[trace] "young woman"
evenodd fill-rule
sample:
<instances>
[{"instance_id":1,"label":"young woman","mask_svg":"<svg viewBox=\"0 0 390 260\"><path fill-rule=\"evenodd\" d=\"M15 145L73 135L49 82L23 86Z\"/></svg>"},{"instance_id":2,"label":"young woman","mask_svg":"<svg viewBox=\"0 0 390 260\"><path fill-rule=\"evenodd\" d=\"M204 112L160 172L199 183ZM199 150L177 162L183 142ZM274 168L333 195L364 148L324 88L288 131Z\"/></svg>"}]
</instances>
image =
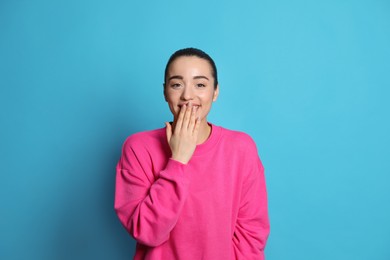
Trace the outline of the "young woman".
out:
<instances>
[{"instance_id":1,"label":"young woman","mask_svg":"<svg viewBox=\"0 0 390 260\"><path fill-rule=\"evenodd\" d=\"M269 231L269 224L264 169L258 155L255 143L247 134L226 129L208 122L207 117L213 102L217 100L219 89L216 66L211 57L199 49L187 48L175 52L170 58L165 68L164 95L173 116L173 123L167 123L165 128L134 134L125 141L120 159L117 166L115 208L120 221L137 242L134 259L160 259L164 260L177 259L191 260L208 259L264 259L264 250Z\"/></svg>"}]
</instances>

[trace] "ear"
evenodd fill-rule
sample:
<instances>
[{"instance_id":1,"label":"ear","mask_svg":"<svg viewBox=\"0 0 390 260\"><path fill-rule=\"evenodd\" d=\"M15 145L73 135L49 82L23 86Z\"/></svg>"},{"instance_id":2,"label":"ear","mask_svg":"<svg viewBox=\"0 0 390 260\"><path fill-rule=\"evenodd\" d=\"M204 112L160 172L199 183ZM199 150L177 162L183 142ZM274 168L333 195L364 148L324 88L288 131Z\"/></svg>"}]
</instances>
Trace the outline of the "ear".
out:
<instances>
[{"instance_id":1,"label":"ear","mask_svg":"<svg viewBox=\"0 0 390 260\"><path fill-rule=\"evenodd\" d=\"M215 102L217 100L219 93L219 83L214 91L213 98L213 102Z\"/></svg>"},{"instance_id":2,"label":"ear","mask_svg":"<svg viewBox=\"0 0 390 260\"><path fill-rule=\"evenodd\" d=\"M165 101L168 102L167 99L165 88L165 83L163 83L163 93Z\"/></svg>"}]
</instances>

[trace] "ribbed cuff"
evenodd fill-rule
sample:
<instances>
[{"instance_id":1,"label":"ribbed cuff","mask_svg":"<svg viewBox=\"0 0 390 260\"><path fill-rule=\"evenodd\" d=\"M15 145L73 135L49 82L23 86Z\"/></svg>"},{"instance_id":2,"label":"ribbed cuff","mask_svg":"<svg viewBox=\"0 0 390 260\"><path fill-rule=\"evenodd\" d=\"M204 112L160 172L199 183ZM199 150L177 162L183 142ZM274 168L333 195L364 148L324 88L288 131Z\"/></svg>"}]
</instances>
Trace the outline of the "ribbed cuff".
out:
<instances>
[{"instance_id":1,"label":"ribbed cuff","mask_svg":"<svg viewBox=\"0 0 390 260\"><path fill-rule=\"evenodd\" d=\"M174 179L182 182L189 183L189 176L190 175L186 174L185 169L187 166L187 165L175 160L170 158L167 163L165 169L161 172L164 178Z\"/></svg>"}]
</instances>

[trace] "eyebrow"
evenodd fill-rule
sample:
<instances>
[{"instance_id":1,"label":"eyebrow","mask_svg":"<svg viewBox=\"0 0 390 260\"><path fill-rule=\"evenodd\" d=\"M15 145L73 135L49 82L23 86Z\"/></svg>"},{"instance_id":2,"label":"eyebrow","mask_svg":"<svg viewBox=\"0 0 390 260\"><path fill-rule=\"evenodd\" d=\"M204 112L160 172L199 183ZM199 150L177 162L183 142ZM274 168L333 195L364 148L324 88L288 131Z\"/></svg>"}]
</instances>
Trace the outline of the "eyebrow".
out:
<instances>
[{"instance_id":1,"label":"eyebrow","mask_svg":"<svg viewBox=\"0 0 390 260\"><path fill-rule=\"evenodd\" d=\"M182 80L183 78L183 77L178 75L175 75L170 77L169 76L168 81L169 81L173 79L178 79Z\"/></svg>"},{"instance_id":2,"label":"eyebrow","mask_svg":"<svg viewBox=\"0 0 390 260\"><path fill-rule=\"evenodd\" d=\"M168 81L169 81L173 79L178 79L183 80L183 76L177 75L175 75L170 77L169 76ZM194 76L193 79L204 79L209 80L209 78L205 76L201 75L199 76Z\"/></svg>"},{"instance_id":3,"label":"eyebrow","mask_svg":"<svg viewBox=\"0 0 390 260\"><path fill-rule=\"evenodd\" d=\"M192 79L205 79L209 81L209 78L205 76L201 76L203 75L200 76L196 76Z\"/></svg>"}]
</instances>

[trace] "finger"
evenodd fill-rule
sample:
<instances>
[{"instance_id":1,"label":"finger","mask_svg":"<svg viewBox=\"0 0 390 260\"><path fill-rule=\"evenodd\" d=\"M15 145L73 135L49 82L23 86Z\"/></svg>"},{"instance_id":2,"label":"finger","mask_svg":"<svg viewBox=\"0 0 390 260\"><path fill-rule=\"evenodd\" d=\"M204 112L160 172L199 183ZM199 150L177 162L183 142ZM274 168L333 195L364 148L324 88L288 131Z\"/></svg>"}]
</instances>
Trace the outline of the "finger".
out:
<instances>
[{"instance_id":1,"label":"finger","mask_svg":"<svg viewBox=\"0 0 390 260\"><path fill-rule=\"evenodd\" d=\"M196 139L198 136L198 134L200 129L200 125L201 121L199 115L196 119L195 125L194 128L193 135Z\"/></svg>"},{"instance_id":2,"label":"finger","mask_svg":"<svg viewBox=\"0 0 390 260\"><path fill-rule=\"evenodd\" d=\"M192 109L192 108L191 104L189 104L185 112L183 122L182 128L184 129L188 129L191 115Z\"/></svg>"},{"instance_id":3,"label":"finger","mask_svg":"<svg viewBox=\"0 0 390 260\"><path fill-rule=\"evenodd\" d=\"M166 127L166 134L168 143L169 143L172 136L172 128L170 124L170 123L167 122L165 123Z\"/></svg>"},{"instance_id":4,"label":"finger","mask_svg":"<svg viewBox=\"0 0 390 260\"><path fill-rule=\"evenodd\" d=\"M189 130L191 133L195 130L194 129L196 122L197 119L196 114L197 110L197 106L193 106L192 108L189 124Z\"/></svg>"},{"instance_id":5,"label":"finger","mask_svg":"<svg viewBox=\"0 0 390 260\"><path fill-rule=\"evenodd\" d=\"M185 113L186 109L186 105L183 105L180 110L179 115L177 121L175 125L175 129L173 130L177 133L180 132L180 131L182 127Z\"/></svg>"}]
</instances>

